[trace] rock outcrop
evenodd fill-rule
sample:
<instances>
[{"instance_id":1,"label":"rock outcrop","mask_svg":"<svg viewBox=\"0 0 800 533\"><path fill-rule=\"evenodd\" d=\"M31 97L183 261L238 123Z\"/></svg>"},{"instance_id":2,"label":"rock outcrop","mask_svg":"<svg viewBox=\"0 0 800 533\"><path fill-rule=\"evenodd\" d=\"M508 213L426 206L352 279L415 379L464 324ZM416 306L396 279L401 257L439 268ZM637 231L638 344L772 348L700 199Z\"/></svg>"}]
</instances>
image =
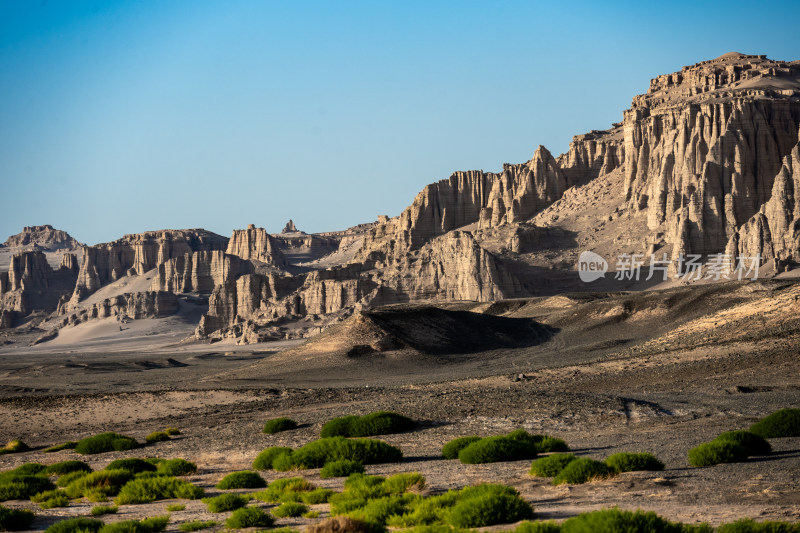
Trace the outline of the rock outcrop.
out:
<instances>
[{"instance_id":1,"label":"rock outcrop","mask_svg":"<svg viewBox=\"0 0 800 533\"><path fill-rule=\"evenodd\" d=\"M210 294L216 286L225 284L244 274L253 272L253 264L234 255L227 254L221 251L200 251L190 253L171 259L158 265L156 275L153 280L151 291L166 291L176 293L189 293Z\"/></svg>"},{"instance_id":2,"label":"rock outcrop","mask_svg":"<svg viewBox=\"0 0 800 533\"><path fill-rule=\"evenodd\" d=\"M25 227L19 234L11 236L5 241L4 246L21 251L34 249L50 251L66 249L75 250L83 246L83 245L73 238L66 232L54 229L51 225L35 226Z\"/></svg>"},{"instance_id":3,"label":"rock outcrop","mask_svg":"<svg viewBox=\"0 0 800 533\"><path fill-rule=\"evenodd\" d=\"M164 291L149 291L138 293L124 293L93 304L87 308L71 314L60 321L60 327L77 325L92 319L99 319L116 316L128 319L163 318L171 315L178 311L179 307L178 297L173 293Z\"/></svg>"},{"instance_id":4,"label":"rock outcrop","mask_svg":"<svg viewBox=\"0 0 800 533\"><path fill-rule=\"evenodd\" d=\"M73 254L64 254L60 268L54 270L48 263L46 255L40 251L31 251L13 255L8 272L0 274L0 309L5 309L26 315L36 310L52 312L56 309L59 299L71 292L75 285L78 275L77 260Z\"/></svg>"},{"instance_id":5,"label":"rock outcrop","mask_svg":"<svg viewBox=\"0 0 800 533\"><path fill-rule=\"evenodd\" d=\"M290 219L281 231L281 233L295 233L299 232L299 231L292 220Z\"/></svg>"},{"instance_id":6,"label":"rock outcrop","mask_svg":"<svg viewBox=\"0 0 800 533\"><path fill-rule=\"evenodd\" d=\"M275 239L262 228L257 228L251 224L244 230L234 230L227 247L227 254L234 255L246 260L256 261L278 267L282 267L286 265L286 261L279 249Z\"/></svg>"}]
</instances>

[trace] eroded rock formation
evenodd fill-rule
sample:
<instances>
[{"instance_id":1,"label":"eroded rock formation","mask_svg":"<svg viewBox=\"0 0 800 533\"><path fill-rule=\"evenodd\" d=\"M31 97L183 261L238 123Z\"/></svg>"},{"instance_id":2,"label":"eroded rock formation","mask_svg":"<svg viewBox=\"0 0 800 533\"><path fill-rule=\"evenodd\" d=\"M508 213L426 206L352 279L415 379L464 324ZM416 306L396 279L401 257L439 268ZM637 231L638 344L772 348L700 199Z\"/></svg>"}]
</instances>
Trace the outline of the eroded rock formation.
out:
<instances>
[{"instance_id":1,"label":"eroded rock formation","mask_svg":"<svg viewBox=\"0 0 800 533\"><path fill-rule=\"evenodd\" d=\"M178 297L174 293L163 291L149 291L137 293L124 293L101 301L61 319L60 326L77 325L92 319L99 319L116 316L128 319L163 318L171 315L178 311L179 307Z\"/></svg>"},{"instance_id":2,"label":"eroded rock formation","mask_svg":"<svg viewBox=\"0 0 800 533\"><path fill-rule=\"evenodd\" d=\"M46 255L40 251L31 251L13 255L8 272L0 274L0 309L4 309L25 315L37 310L54 311L61 297L71 292L75 285L78 273L77 260L73 254L64 254L60 268L54 270L48 263Z\"/></svg>"},{"instance_id":3,"label":"eroded rock formation","mask_svg":"<svg viewBox=\"0 0 800 533\"><path fill-rule=\"evenodd\" d=\"M285 259L279 250L275 239L262 228L257 228L251 224L246 230L234 230L227 247L227 254L237 256L242 259L261 262L270 265L281 267L286 265Z\"/></svg>"},{"instance_id":4,"label":"eroded rock formation","mask_svg":"<svg viewBox=\"0 0 800 533\"><path fill-rule=\"evenodd\" d=\"M83 245L69 235L67 232L55 229L50 225L24 227L19 234L11 236L5 241L4 246L9 248L21 250L26 249L55 250L66 249L75 250L79 248Z\"/></svg>"}]
</instances>

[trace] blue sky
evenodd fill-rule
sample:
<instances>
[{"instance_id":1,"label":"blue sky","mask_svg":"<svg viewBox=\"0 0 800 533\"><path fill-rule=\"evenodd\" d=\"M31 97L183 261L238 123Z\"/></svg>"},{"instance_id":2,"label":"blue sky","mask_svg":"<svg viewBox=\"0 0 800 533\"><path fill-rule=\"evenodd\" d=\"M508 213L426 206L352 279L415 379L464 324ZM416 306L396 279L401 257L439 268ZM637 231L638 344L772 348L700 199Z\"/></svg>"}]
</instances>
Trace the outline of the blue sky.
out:
<instances>
[{"instance_id":1,"label":"blue sky","mask_svg":"<svg viewBox=\"0 0 800 533\"><path fill-rule=\"evenodd\" d=\"M277 2L246 0L83 1L0 0L0 242L26 225L50 223L88 244L113 240L125 234L164 228L202 227L225 235L252 222L276 233L290 217L306 232L330 231L374 220L378 214L397 215L423 186L463 169L498 170L504 162L526 162L540 143L556 154L565 151L572 136L619 121L634 95L645 91L651 77L734 50L788 60L800 59L800 3L488 2L405 1L401 2Z\"/></svg>"}]
</instances>

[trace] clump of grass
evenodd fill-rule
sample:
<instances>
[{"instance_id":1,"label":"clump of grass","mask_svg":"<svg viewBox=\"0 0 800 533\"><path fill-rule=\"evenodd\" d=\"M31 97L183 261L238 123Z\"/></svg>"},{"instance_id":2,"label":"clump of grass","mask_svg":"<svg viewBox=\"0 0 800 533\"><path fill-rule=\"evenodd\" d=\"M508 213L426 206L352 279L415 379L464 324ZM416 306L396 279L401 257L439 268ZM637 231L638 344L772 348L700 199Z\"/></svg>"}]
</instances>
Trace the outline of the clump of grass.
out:
<instances>
[{"instance_id":1,"label":"clump of grass","mask_svg":"<svg viewBox=\"0 0 800 533\"><path fill-rule=\"evenodd\" d=\"M75 449L78 443L77 441L67 441L67 442L52 446L43 450L44 453L52 453L68 449Z\"/></svg>"},{"instance_id":2,"label":"clump of grass","mask_svg":"<svg viewBox=\"0 0 800 533\"><path fill-rule=\"evenodd\" d=\"M222 490L250 488L262 488L267 487L267 483L258 473L251 471L240 471L227 474L222 480L217 483L216 488Z\"/></svg>"},{"instance_id":3,"label":"clump of grass","mask_svg":"<svg viewBox=\"0 0 800 533\"><path fill-rule=\"evenodd\" d=\"M117 506L102 505L98 505L91 508L91 514L94 516L102 516L108 514L115 514L119 511Z\"/></svg>"},{"instance_id":4,"label":"clump of grass","mask_svg":"<svg viewBox=\"0 0 800 533\"><path fill-rule=\"evenodd\" d=\"M48 509L58 507L67 507L69 504L69 500L68 496L64 490L56 489L38 493L30 497L31 501L39 504L42 509Z\"/></svg>"},{"instance_id":5,"label":"clump of grass","mask_svg":"<svg viewBox=\"0 0 800 533\"><path fill-rule=\"evenodd\" d=\"M29 510L13 509L0 505L0 531L20 531L29 529L35 518L35 514Z\"/></svg>"},{"instance_id":6,"label":"clump of grass","mask_svg":"<svg viewBox=\"0 0 800 533\"><path fill-rule=\"evenodd\" d=\"M179 530L184 533L188 533L201 530L210 528L216 526L218 522L211 520L206 521L198 520L191 521L180 524Z\"/></svg>"},{"instance_id":7,"label":"clump of grass","mask_svg":"<svg viewBox=\"0 0 800 533\"><path fill-rule=\"evenodd\" d=\"M580 514L567 520L561 524L561 531L567 533L572 532L609 531L681 533L685 532L706 533L711 533L712 529L706 524L692 526L671 522L659 516L653 512L635 511L624 511L616 508L612 508Z\"/></svg>"},{"instance_id":8,"label":"clump of grass","mask_svg":"<svg viewBox=\"0 0 800 533\"><path fill-rule=\"evenodd\" d=\"M268 527L272 526L275 520L273 516L256 507L247 507L235 510L230 517L226 521L226 527L232 529L241 529L253 527Z\"/></svg>"},{"instance_id":9,"label":"clump of grass","mask_svg":"<svg viewBox=\"0 0 800 533\"><path fill-rule=\"evenodd\" d=\"M449 515L448 522L455 527L469 528L483 527L505 523L509 523L532 518L534 514L533 509L514 489L501 485L486 484L464 489L461 499L453 507Z\"/></svg>"},{"instance_id":10,"label":"clump of grass","mask_svg":"<svg viewBox=\"0 0 800 533\"><path fill-rule=\"evenodd\" d=\"M292 452L273 452L274 456L270 457L272 468L279 471L285 471L296 469L320 468L329 462L340 460L347 460L358 461L364 464L371 464L391 462L396 462L402 459L402 452L397 448L379 440L367 439L348 439L341 437L332 437L315 440Z\"/></svg>"},{"instance_id":11,"label":"clump of grass","mask_svg":"<svg viewBox=\"0 0 800 533\"><path fill-rule=\"evenodd\" d=\"M298 426L297 422L292 419L285 417L280 417L274 419L268 420L263 427L263 433L268 434L273 434L296 429Z\"/></svg>"},{"instance_id":12,"label":"clump of grass","mask_svg":"<svg viewBox=\"0 0 800 533\"><path fill-rule=\"evenodd\" d=\"M279 456L293 453L293 449L288 447L271 447L264 450L258 455L253 464L253 468L256 470L272 470L274 461Z\"/></svg>"},{"instance_id":13,"label":"clump of grass","mask_svg":"<svg viewBox=\"0 0 800 533\"><path fill-rule=\"evenodd\" d=\"M249 501L249 498L238 494L226 493L214 497L204 498L202 500L206 505L209 511L213 513L217 513L235 510L246 506Z\"/></svg>"},{"instance_id":14,"label":"clump of grass","mask_svg":"<svg viewBox=\"0 0 800 533\"><path fill-rule=\"evenodd\" d=\"M104 525L99 531L99 533L157 533L165 530L170 518L168 514L163 516L152 517L139 520L127 520Z\"/></svg>"},{"instance_id":15,"label":"clump of grass","mask_svg":"<svg viewBox=\"0 0 800 533\"><path fill-rule=\"evenodd\" d=\"M0 448L0 455L25 452L30 450L29 446L20 440L10 440L3 448Z\"/></svg>"},{"instance_id":16,"label":"clump of grass","mask_svg":"<svg viewBox=\"0 0 800 533\"><path fill-rule=\"evenodd\" d=\"M149 444L153 444L159 442L170 440L170 436L164 431L157 431L149 434L145 437L145 441Z\"/></svg>"},{"instance_id":17,"label":"clump of grass","mask_svg":"<svg viewBox=\"0 0 800 533\"><path fill-rule=\"evenodd\" d=\"M167 435L171 437L171 436L180 435L181 431L177 428L171 427L167 427L164 431Z\"/></svg>"},{"instance_id":18,"label":"clump of grass","mask_svg":"<svg viewBox=\"0 0 800 533\"><path fill-rule=\"evenodd\" d=\"M764 438L750 431L738 430L725 432L717 436L714 441L727 441L732 442L741 446L746 450L748 456L768 455L772 452L771 445Z\"/></svg>"},{"instance_id":19,"label":"clump of grass","mask_svg":"<svg viewBox=\"0 0 800 533\"><path fill-rule=\"evenodd\" d=\"M301 498L304 503L311 505L328 503L331 497L335 493L332 489L318 488L313 490L301 493Z\"/></svg>"},{"instance_id":20,"label":"clump of grass","mask_svg":"<svg viewBox=\"0 0 800 533\"><path fill-rule=\"evenodd\" d=\"M317 518L321 515L319 511L310 511L303 512L302 517L305 518L310 519Z\"/></svg>"},{"instance_id":21,"label":"clump of grass","mask_svg":"<svg viewBox=\"0 0 800 533\"><path fill-rule=\"evenodd\" d=\"M417 425L412 419L394 412L384 411L380 411L361 416L347 416L333 419L323 425L320 436L324 438L337 436L346 437L365 437L379 435L399 433L413 429Z\"/></svg>"},{"instance_id":22,"label":"clump of grass","mask_svg":"<svg viewBox=\"0 0 800 533\"><path fill-rule=\"evenodd\" d=\"M647 453L639 453L621 452L609 456L605 461L606 465L617 473L636 471L660 471L664 469L665 464L651 454Z\"/></svg>"},{"instance_id":23,"label":"clump of grass","mask_svg":"<svg viewBox=\"0 0 800 533\"><path fill-rule=\"evenodd\" d=\"M531 466L530 473L532 476L543 477L554 477L560 473L569 463L577 459L573 454L559 453L535 459Z\"/></svg>"},{"instance_id":24,"label":"clump of grass","mask_svg":"<svg viewBox=\"0 0 800 533\"><path fill-rule=\"evenodd\" d=\"M744 518L731 523L721 525L717 530L717 533L795 533L800 532L800 526L794 523L773 521L757 522L749 518Z\"/></svg>"},{"instance_id":25,"label":"clump of grass","mask_svg":"<svg viewBox=\"0 0 800 533\"><path fill-rule=\"evenodd\" d=\"M97 533L104 525L101 520L84 517L76 517L60 521L55 523L46 529L44 533L86 533L84 532Z\"/></svg>"},{"instance_id":26,"label":"clump of grass","mask_svg":"<svg viewBox=\"0 0 800 533\"><path fill-rule=\"evenodd\" d=\"M523 521L514 529L514 533L561 533L561 526L557 523L553 521L539 521L535 522L527 521Z\"/></svg>"},{"instance_id":27,"label":"clump of grass","mask_svg":"<svg viewBox=\"0 0 800 533\"><path fill-rule=\"evenodd\" d=\"M570 462L554 477L553 484L555 485L567 483L570 484L581 484L596 479L601 479L610 477L615 473L612 469L602 462L586 458L579 458Z\"/></svg>"},{"instance_id":28,"label":"clump of grass","mask_svg":"<svg viewBox=\"0 0 800 533\"><path fill-rule=\"evenodd\" d=\"M170 504L166 506L166 510L169 512L175 512L182 511L186 509L186 505L184 504Z\"/></svg>"},{"instance_id":29,"label":"clump of grass","mask_svg":"<svg viewBox=\"0 0 800 533\"><path fill-rule=\"evenodd\" d=\"M144 472L155 472L157 468L151 461L139 458L125 458L112 461L105 469L108 470L124 470L136 474Z\"/></svg>"},{"instance_id":30,"label":"clump of grass","mask_svg":"<svg viewBox=\"0 0 800 533\"><path fill-rule=\"evenodd\" d=\"M52 464L46 467L45 472L49 475L59 475L59 476L75 472L92 472L92 468L86 463L82 461L73 460L69 460Z\"/></svg>"},{"instance_id":31,"label":"clump of grass","mask_svg":"<svg viewBox=\"0 0 800 533\"><path fill-rule=\"evenodd\" d=\"M704 443L688 451L688 457L691 465L696 467L711 466L722 463L732 463L744 461L748 456L746 448L730 440L725 440L719 441L716 440Z\"/></svg>"},{"instance_id":32,"label":"clump of grass","mask_svg":"<svg viewBox=\"0 0 800 533\"><path fill-rule=\"evenodd\" d=\"M271 510L273 515L279 518L298 517L309 511L309 507L303 503L295 502L286 502Z\"/></svg>"},{"instance_id":33,"label":"clump of grass","mask_svg":"<svg viewBox=\"0 0 800 533\"><path fill-rule=\"evenodd\" d=\"M85 438L81 440L75 445L75 452L84 455L96 454L114 451L124 451L137 448L139 445L137 441L130 437L111 432L106 432L90 437Z\"/></svg>"},{"instance_id":34,"label":"clump of grass","mask_svg":"<svg viewBox=\"0 0 800 533\"><path fill-rule=\"evenodd\" d=\"M785 408L777 411L769 415L750 427L750 431L764 438L774 438L795 437L800 436L800 408Z\"/></svg>"},{"instance_id":35,"label":"clump of grass","mask_svg":"<svg viewBox=\"0 0 800 533\"><path fill-rule=\"evenodd\" d=\"M78 471L65 474L59 477L56 482L57 486L61 487L65 487L77 479L79 479L89 474L89 472Z\"/></svg>"},{"instance_id":36,"label":"clump of grass","mask_svg":"<svg viewBox=\"0 0 800 533\"><path fill-rule=\"evenodd\" d=\"M86 474L76 479L70 483L64 488L70 498L86 497L98 501L103 501L104 497L116 495L124 485L131 481L134 477L134 473L124 470L102 470Z\"/></svg>"},{"instance_id":37,"label":"clump of grass","mask_svg":"<svg viewBox=\"0 0 800 533\"><path fill-rule=\"evenodd\" d=\"M158 500L177 498L178 499L199 499L203 497L204 493L203 489L183 480L167 476L158 476L160 477L141 478L131 481L122 487L116 500L116 504L128 504L147 503Z\"/></svg>"},{"instance_id":38,"label":"clump of grass","mask_svg":"<svg viewBox=\"0 0 800 533\"><path fill-rule=\"evenodd\" d=\"M354 473L365 473L364 465L358 461L346 460L332 461L324 465L320 473L320 477L325 478L346 477Z\"/></svg>"},{"instance_id":39,"label":"clump of grass","mask_svg":"<svg viewBox=\"0 0 800 533\"><path fill-rule=\"evenodd\" d=\"M570 450L563 440L546 435L530 434L521 428L504 436L498 436L486 437L473 442L464 447L459 451L458 456L462 463L469 464L477 464L535 458L538 453L563 452Z\"/></svg>"},{"instance_id":40,"label":"clump of grass","mask_svg":"<svg viewBox=\"0 0 800 533\"><path fill-rule=\"evenodd\" d=\"M197 471L197 465L194 463L181 458L177 458L164 461L157 466L157 473L170 476L184 476L192 474Z\"/></svg>"},{"instance_id":41,"label":"clump of grass","mask_svg":"<svg viewBox=\"0 0 800 533\"><path fill-rule=\"evenodd\" d=\"M442 455L444 458L449 460L454 459L458 459L458 455L461 450L471 444L480 440L481 440L481 437L475 436L466 436L454 439L446 443L442 449Z\"/></svg>"},{"instance_id":42,"label":"clump of grass","mask_svg":"<svg viewBox=\"0 0 800 533\"><path fill-rule=\"evenodd\" d=\"M47 467L42 464L33 462L31 463L25 463L11 470L0 473L0 480L1 480L13 477L24 476L33 476L45 474Z\"/></svg>"},{"instance_id":43,"label":"clump of grass","mask_svg":"<svg viewBox=\"0 0 800 533\"><path fill-rule=\"evenodd\" d=\"M255 493L251 496L255 498L268 503L274 503L292 501L303 501L306 494L310 494L318 489L313 484L301 477L279 479L273 482L268 486L266 490ZM326 503L321 501L316 503Z\"/></svg>"},{"instance_id":44,"label":"clump of grass","mask_svg":"<svg viewBox=\"0 0 800 533\"><path fill-rule=\"evenodd\" d=\"M315 524L310 525L305 529L306 533L380 533L384 528L377 528L373 525L361 520L346 516L336 516Z\"/></svg>"},{"instance_id":45,"label":"clump of grass","mask_svg":"<svg viewBox=\"0 0 800 533\"><path fill-rule=\"evenodd\" d=\"M27 499L39 493L55 489L55 486L48 478L34 475L11 475L0 478L0 501L23 499Z\"/></svg>"}]
</instances>

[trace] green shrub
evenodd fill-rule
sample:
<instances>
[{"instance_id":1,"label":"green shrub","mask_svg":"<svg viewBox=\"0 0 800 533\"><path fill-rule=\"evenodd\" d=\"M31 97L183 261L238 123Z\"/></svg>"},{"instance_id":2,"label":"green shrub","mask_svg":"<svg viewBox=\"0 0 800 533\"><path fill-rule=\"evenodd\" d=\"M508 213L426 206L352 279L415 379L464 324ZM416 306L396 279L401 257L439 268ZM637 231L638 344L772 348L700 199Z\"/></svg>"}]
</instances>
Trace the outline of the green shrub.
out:
<instances>
[{"instance_id":1,"label":"green shrub","mask_svg":"<svg viewBox=\"0 0 800 533\"><path fill-rule=\"evenodd\" d=\"M13 475L15 476L4 477L0 482L0 501L23 499L27 499L39 493L55 489L55 485L46 477L26 475Z\"/></svg>"},{"instance_id":2,"label":"green shrub","mask_svg":"<svg viewBox=\"0 0 800 533\"><path fill-rule=\"evenodd\" d=\"M294 468L302 469L317 468L323 467L326 463L339 460L349 460L358 461L364 464L372 464L390 462L396 462L402 459L402 452L397 448L381 441L370 439L349 439L341 437L333 437L319 439L311 442L289 454L279 455L273 461L273 468L283 471Z\"/></svg>"},{"instance_id":3,"label":"green shrub","mask_svg":"<svg viewBox=\"0 0 800 533\"><path fill-rule=\"evenodd\" d=\"M108 514L115 514L119 511L117 506L101 505L96 505L91 510L91 514L94 516L100 516Z\"/></svg>"},{"instance_id":4,"label":"green shrub","mask_svg":"<svg viewBox=\"0 0 800 533\"><path fill-rule=\"evenodd\" d=\"M67 485L65 489L70 498L88 497L92 494L101 494L105 496L112 496L117 494L121 489L125 485L132 480L134 476L131 472L124 470L102 470L86 474L76 479Z\"/></svg>"},{"instance_id":5,"label":"green shrub","mask_svg":"<svg viewBox=\"0 0 800 533\"><path fill-rule=\"evenodd\" d=\"M357 461L347 460L339 460L330 462L324 465L320 473L320 478L325 478L346 477L354 473L364 473L365 470L363 464Z\"/></svg>"},{"instance_id":6,"label":"green shrub","mask_svg":"<svg viewBox=\"0 0 800 533\"><path fill-rule=\"evenodd\" d=\"M585 483L594 479L600 479L609 477L613 474L613 470L604 463L587 458L579 458L568 463L555 477L553 481L554 485L562 484L566 483L571 484L580 484Z\"/></svg>"},{"instance_id":7,"label":"green shrub","mask_svg":"<svg viewBox=\"0 0 800 533\"><path fill-rule=\"evenodd\" d=\"M309 511L304 512L301 516L304 518L310 519L317 518L320 516L320 512L318 511L309 510Z\"/></svg>"},{"instance_id":8,"label":"green shrub","mask_svg":"<svg viewBox=\"0 0 800 533\"><path fill-rule=\"evenodd\" d=\"M764 438L771 438L794 437L800 436L800 408L786 408L773 413L751 426L750 431Z\"/></svg>"},{"instance_id":9,"label":"green shrub","mask_svg":"<svg viewBox=\"0 0 800 533\"><path fill-rule=\"evenodd\" d=\"M731 441L714 441L703 443L687 452L690 464L695 467L710 466L722 463L732 463L744 461L747 457L747 450L742 446Z\"/></svg>"},{"instance_id":10,"label":"green shrub","mask_svg":"<svg viewBox=\"0 0 800 533\"><path fill-rule=\"evenodd\" d=\"M118 459L111 462L104 470L125 470L135 474L143 472L156 472L157 467L147 460L139 458L126 458L122 459Z\"/></svg>"},{"instance_id":11,"label":"green shrub","mask_svg":"<svg viewBox=\"0 0 800 533\"><path fill-rule=\"evenodd\" d=\"M396 474L385 479L383 483L384 487L388 494L402 494L413 488L417 491L420 491L425 488L425 478L419 472L409 472Z\"/></svg>"},{"instance_id":12,"label":"green shrub","mask_svg":"<svg viewBox=\"0 0 800 533\"><path fill-rule=\"evenodd\" d=\"M226 521L226 527L232 529L241 529L253 527L270 527L274 523L274 519L271 515L256 507L246 507L234 511L230 517Z\"/></svg>"},{"instance_id":13,"label":"green shrub","mask_svg":"<svg viewBox=\"0 0 800 533\"><path fill-rule=\"evenodd\" d=\"M45 474L46 466L39 463L25 463L15 468L1 473L0 474L0 481L21 476L35 476Z\"/></svg>"},{"instance_id":14,"label":"green shrub","mask_svg":"<svg viewBox=\"0 0 800 533\"><path fill-rule=\"evenodd\" d=\"M765 522L756 522L748 517L731 523L721 525L717 530L717 533L800 533L800 525L792 523L786 522L769 521Z\"/></svg>"},{"instance_id":15,"label":"green shrub","mask_svg":"<svg viewBox=\"0 0 800 533\"><path fill-rule=\"evenodd\" d=\"M206 498L202 500L206 505L209 511L213 513L217 513L235 510L246 506L249 501L248 497L236 494L226 493L214 497Z\"/></svg>"},{"instance_id":16,"label":"green shrub","mask_svg":"<svg viewBox=\"0 0 800 533\"><path fill-rule=\"evenodd\" d=\"M332 419L323 426L320 435L324 438L341 436L342 437L362 437L398 433L413 429L416 425L414 421L407 417L393 412L380 411L361 416L349 416Z\"/></svg>"},{"instance_id":17,"label":"green shrub","mask_svg":"<svg viewBox=\"0 0 800 533\"><path fill-rule=\"evenodd\" d=\"M255 493L251 496L255 498L268 503L274 503L290 501L302 501L305 495L315 491L315 486L303 478L297 477L292 478L285 478L277 480L271 483L266 490ZM317 502L321 504L326 502Z\"/></svg>"},{"instance_id":18,"label":"green shrub","mask_svg":"<svg viewBox=\"0 0 800 533\"><path fill-rule=\"evenodd\" d=\"M170 476L184 476L192 474L197 471L197 465L194 463L181 458L177 458L164 461L157 466L157 473Z\"/></svg>"},{"instance_id":19,"label":"green shrub","mask_svg":"<svg viewBox=\"0 0 800 533\"><path fill-rule=\"evenodd\" d=\"M307 505L297 502L286 502L275 508L271 511L273 515L279 518L298 517L305 513L310 509Z\"/></svg>"},{"instance_id":20,"label":"green shrub","mask_svg":"<svg viewBox=\"0 0 800 533\"><path fill-rule=\"evenodd\" d=\"M145 441L149 444L153 444L159 442L170 440L170 436L164 431L157 431L149 434L145 437Z\"/></svg>"},{"instance_id":21,"label":"green shrub","mask_svg":"<svg viewBox=\"0 0 800 533\"><path fill-rule=\"evenodd\" d=\"M692 526L688 527L678 523L672 523L660 517L653 512L646 512L639 510L632 512L613 508L580 514L561 523L561 533L629 532L634 533L681 533L687 531L704 532L711 533L712 529L707 526Z\"/></svg>"},{"instance_id":22,"label":"green shrub","mask_svg":"<svg viewBox=\"0 0 800 533\"><path fill-rule=\"evenodd\" d=\"M553 521L538 521L534 522L528 521L523 521L514 529L514 533L561 533L561 528L559 524Z\"/></svg>"},{"instance_id":23,"label":"green shrub","mask_svg":"<svg viewBox=\"0 0 800 533\"><path fill-rule=\"evenodd\" d=\"M479 464L526 459L531 459L536 457L536 451L529 443L522 440L510 438L507 436L495 436L483 438L465 447L460 451L458 456L460 461L465 464Z\"/></svg>"},{"instance_id":24,"label":"green shrub","mask_svg":"<svg viewBox=\"0 0 800 533\"><path fill-rule=\"evenodd\" d=\"M0 505L0 531L20 531L29 529L35 518L35 514L29 510L13 509Z\"/></svg>"},{"instance_id":25,"label":"green shrub","mask_svg":"<svg viewBox=\"0 0 800 533\"><path fill-rule=\"evenodd\" d=\"M297 422L287 417L281 417L269 420L264 424L263 433L268 434L273 434L294 429L298 427Z\"/></svg>"},{"instance_id":26,"label":"green shrub","mask_svg":"<svg viewBox=\"0 0 800 533\"><path fill-rule=\"evenodd\" d=\"M86 532L97 533L104 525L102 521L95 519L83 517L76 517L56 522L45 530L45 533L84 533Z\"/></svg>"},{"instance_id":27,"label":"green shrub","mask_svg":"<svg viewBox=\"0 0 800 533\"><path fill-rule=\"evenodd\" d=\"M332 489L319 488L309 491L300 493L303 502L310 505L329 503L330 497L335 493Z\"/></svg>"},{"instance_id":28,"label":"green shrub","mask_svg":"<svg viewBox=\"0 0 800 533\"><path fill-rule=\"evenodd\" d=\"M59 475L59 476L75 472L92 472L92 468L85 462L73 460L59 462L48 466L45 471L48 475Z\"/></svg>"},{"instance_id":29,"label":"green shrub","mask_svg":"<svg viewBox=\"0 0 800 533\"><path fill-rule=\"evenodd\" d=\"M467 436L454 439L446 443L442 449L442 456L446 459L457 459L459 453L462 449L475 442L481 440L481 437L475 436Z\"/></svg>"},{"instance_id":30,"label":"green shrub","mask_svg":"<svg viewBox=\"0 0 800 533\"><path fill-rule=\"evenodd\" d=\"M175 512L182 511L186 509L186 505L184 504L170 504L166 506L166 510L169 512Z\"/></svg>"},{"instance_id":31,"label":"green shrub","mask_svg":"<svg viewBox=\"0 0 800 533\"><path fill-rule=\"evenodd\" d=\"M177 428L171 427L164 429L164 432L169 436L180 435L181 431Z\"/></svg>"},{"instance_id":32,"label":"green shrub","mask_svg":"<svg viewBox=\"0 0 800 533\"><path fill-rule=\"evenodd\" d=\"M0 448L0 455L14 453L19 453L29 451L30 447L26 444L20 440L11 440L2 448Z\"/></svg>"},{"instance_id":33,"label":"green shrub","mask_svg":"<svg viewBox=\"0 0 800 533\"><path fill-rule=\"evenodd\" d=\"M180 524L179 530L184 533L188 533L199 530L206 529L216 526L218 522L209 520L209 521L194 520Z\"/></svg>"},{"instance_id":34,"label":"green shrub","mask_svg":"<svg viewBox=\"0 0 800 533\"><path fill-rule=\"evenodd\" d=\"M107 432L80 440L75 447L76 453L85 455L102 453L114 451L124 451L136 448L140 445L132 438L111 432Z\"/></svg>"},{"instance_id":35,"label":"green shrub","mask_svg":"<svg viewBox=\"0 0 800 533\"><path fill-rule=\"evenodd\" d=\"M116 500L116 504L125 504L148 503L153 501L176 498L181 499L197 499L202 498L204 493L203 489L185 481L172 477L162 476L160 477L142 478L131 481L122 487Z\"/></svg>"},{"instance_id":36,"label":"green shrub","mask_svg":"<svg viewBox=\"0 0 800 533\"><path fill-rule=\"evenodd\" d=\"M382 533L385 529L355 518L344 516L335 516L330 518L309 526L306 528L305 533Z\"/></svg>"},{"instance_id":37,"label":"green shrub","mask_svg":"<svg viewBox=\"0 0 800 533\"><path fill-rule=\"evenodd\" d=\"M518 429L508 434L506 437L528 443L533 449L537 453L566 452L569 448L565 441L547 435L535 434L530 434L523 429Z\"/></svg>"},{"instance_id":38,"label":"green shrub","mask_svg":"<svg viewBox=\"0 0 800 533\"><path fill-rule=\"evenodd\" d=\"M43 450L43 452L47 453L51 453L68 449L75 449L78 443L77 441L69 441L64 443L52 446Z\"/></svg>"},{"instance_id":39,"label":"green shrub","mask_svg":"<svg viewBox=\"0 0 800 533\"><path fill-rule=\"evenodd\" d=\"M271 447L264 450L258 455L253 464L253 468L256 470L271 470L273 467L273 462L279 455L290 454L293 452L292 448L284 447Z\"/></svg>"},{"instance_id":40,"label":"green shrub","mask_svg":"<svg viewBox=\"0 0 800 533\"><path fill-rule=\"evenodd\" d=\"M739 430L726 432L719 435L713 440L722 442L725 441L732 442L741 446L746 450L748 456L752 456L767 455L771 453L771 445L762 437L750 431Z\"/></svg>"},{"instance_id":41,"label":"green shrub","mask_svg":"<svg viewBox=\"0 0 800 533\"><path fill-rule=\"evenodd\" d=\"M48 500L62 497L67 498L67 495L65 491L60 489L54 489L37 493L37 494L30 496L30 500L35 503L42 503Z\"/></svg>"},{"instance_id":42,"label":"green shrub","mask_svg":"<svg viewBox=\"0 0 800 533\"><path fill-rule=\"evenodd\" d=\"M577 458L572 454L557 453L555 454L539 458L533 461L530 471L531 475L539 477L554 477L560 473L568 464Z\"/></svg>"},{"instance_id":43,"label":"green shrub","mask_svg":"<svg viewBox=\"0 0 800 533\"><path fill-rule=\"evenodd\" d=\"M67 474L65 474L59 477L56 482L57 486L61 487L65 487L77 479L81 478L87 475L89 472L78 471Z\"/></svg>"},{"instance_id":44,"label":"green shrub","mask_svg":"<svg viewBox=\"0 0 800 533\"><path fill-rule=\"evenodd\" d=\"M534 514L532 508L514 489L500 485L485 484L474 487L469 487L463 491L459 500L450 511L448 521L453 526L465 528L471 528L482 527L505 523L509 523L532 518Z\"/></svg>"},{"instance_id":45,"label":"green shrub","mask_svg":"<svg viewBox=\"0 0 800 533\"><path fill-rule=\"evenodd\" d=\"M638 453L620 452L607 457L604 463L617 473L636 471L660 471L664 469L664 464L651 454L647 453Z\"/></svg>"},{"instance_id":46,"label":"green shrub","mask_svg":"<svg viewBox=\"0 0 800 533\"><path fill-rule=\"evenodd\" d=\"M169 521L169 515L153 517L138 520L129 520L111 523L103 526L98 533L155 533L163 531L166 527Z\"/></svg>"},{"instance_id":47,"label":"green shrub","mask_svg":"<svg viewBox=\"0 0 800 533\"><path fill-rule=\"evenodd\" d=\"M267 487L267 483L260 475L255 472L249 471L240 471L227 474L216 486L216 488L221 490L251 488L262 488Z\"/></svg>"}]
</instances>

